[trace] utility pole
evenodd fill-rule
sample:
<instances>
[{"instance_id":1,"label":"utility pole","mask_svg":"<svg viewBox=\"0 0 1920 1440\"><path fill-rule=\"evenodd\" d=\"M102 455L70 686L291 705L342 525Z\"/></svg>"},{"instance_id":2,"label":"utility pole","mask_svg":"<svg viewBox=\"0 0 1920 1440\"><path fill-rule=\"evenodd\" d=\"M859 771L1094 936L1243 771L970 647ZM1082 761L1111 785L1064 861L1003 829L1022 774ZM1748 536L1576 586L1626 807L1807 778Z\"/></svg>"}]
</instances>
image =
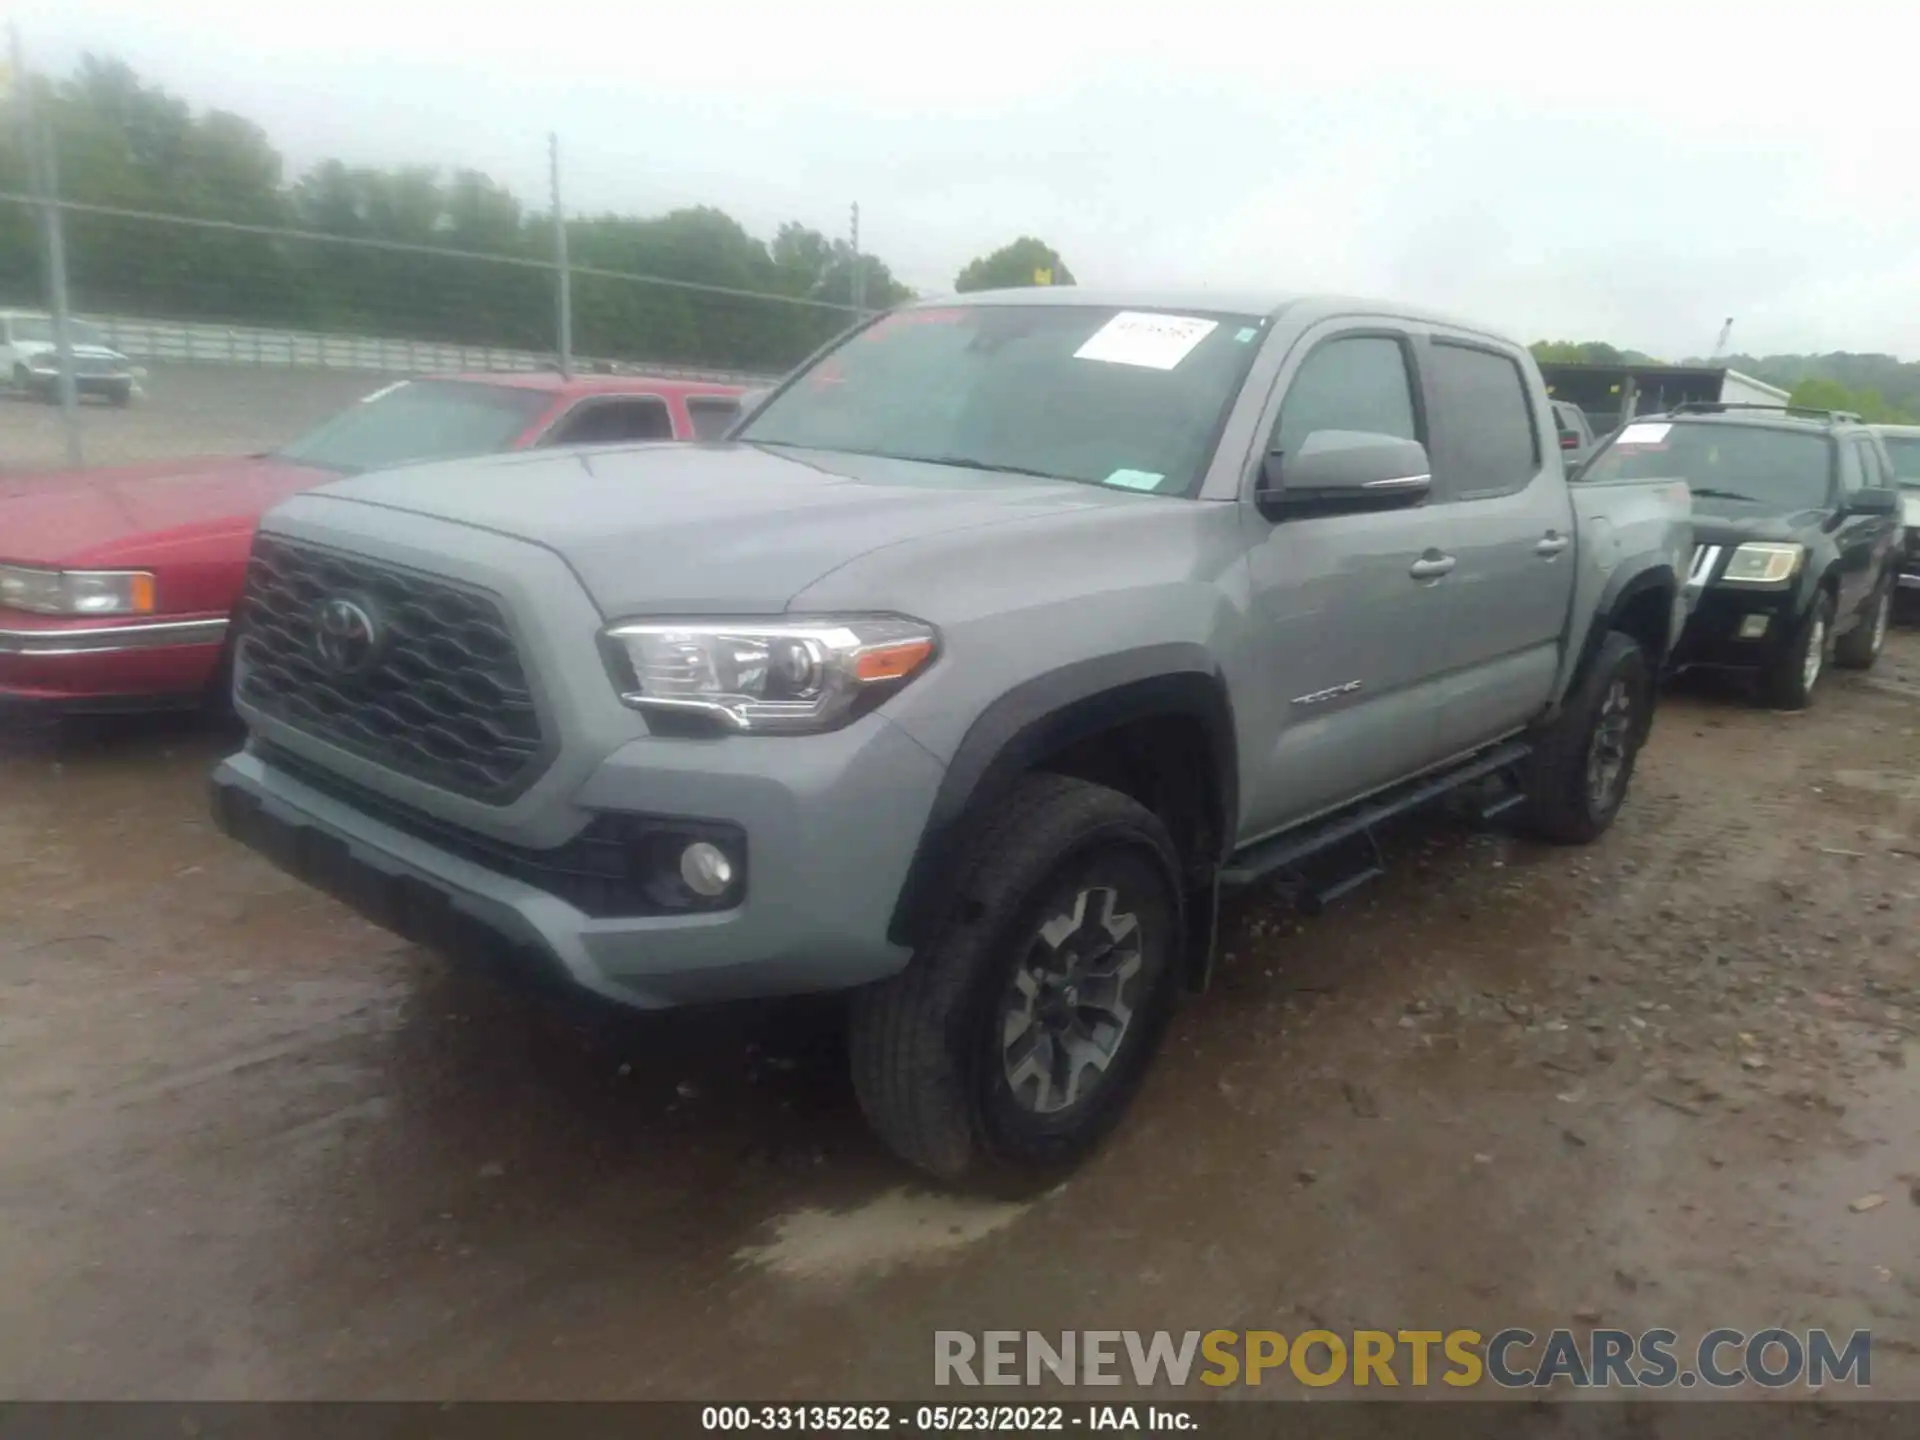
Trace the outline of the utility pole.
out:
<instances>
[{"instance_id":1,"label":"utility pole","mask_svg":"<svg viewBox=\"0 0 1920 1440\"><path fill-rule=\"evenodd\" d=\"M851 242L852 258L851 299L857 318L865 313L865 283L864 268L861 261L859 226L859 207L856 201L851 207Z\"/></svg>"},{"instance_id":2,"label":"utility pole","mask_svg":"<svg viewBox=\"0 0 1920 1440\"><path fill-rule=\"evenodd\" d=\"M1725 321L1718 337L1710 359L1717 360L1727 353L1730 342L1730 335L1734 321L1732 317L1728 317Z\"/></svg>"},{"instance_id":3,"label":"utility pole","mask_svg":"<svg viewBox=\"0 0 1920 1440\"><path fill-rule=\"evenodd\" d=\"M29 190L39 202L47 267L49 309L52 321L58 371L57 388L61 404L68 466L77 469L84 463L79 424L68 303L68 289L61 218L56 202L58 183L55 151L50 131L36 120L32 106L31 84L18 27L10 25L10 53L13 76L15 121L21 148L27 166Z\"/></svg>"},{"instance_id":4,"label":"utility pole","mask_svg":"<svg viewBox=\"0 0 1920 1440\"><path fill-rule=\"evenodd\" d=\"M573 370L570 278L565 221L561 203L560 168L557 133L549 133L550 163L550 186L552 213L554 257L556 272L558 364L561 378L571 379Z\"/></svg>"}]
</instances>

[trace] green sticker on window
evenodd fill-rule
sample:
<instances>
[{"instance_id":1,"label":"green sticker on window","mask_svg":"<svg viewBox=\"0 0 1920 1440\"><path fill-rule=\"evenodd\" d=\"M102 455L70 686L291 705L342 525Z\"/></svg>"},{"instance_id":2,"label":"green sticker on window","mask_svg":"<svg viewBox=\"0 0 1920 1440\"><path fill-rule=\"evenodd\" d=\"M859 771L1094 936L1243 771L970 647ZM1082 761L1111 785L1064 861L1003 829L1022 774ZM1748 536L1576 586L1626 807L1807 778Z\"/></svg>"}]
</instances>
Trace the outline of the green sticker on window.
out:
<instances>
[{"instance_id":1,"label":"green sticker on window","mask_svg":"<svg viewBox=\"0 0 1920 1440\"><path fill-rule=\"evenodd\" d=\"M1240 328L1234 337L1238 343L1246 343L1253 339L1258 333L1258 327L1249 327Z\"/></svg>"},{"instance_id":2,"label":"green sticker on window","mask_svg":"<svg viewBox=\"0 0 1920 1440\"><path fill-rule=\"evenodd\" d=\"M1154 490L1165 477L1160 473L1124 468L1113 472L1104 480L1106 484L1134 490Z\"/></svg>"}]
</instances>

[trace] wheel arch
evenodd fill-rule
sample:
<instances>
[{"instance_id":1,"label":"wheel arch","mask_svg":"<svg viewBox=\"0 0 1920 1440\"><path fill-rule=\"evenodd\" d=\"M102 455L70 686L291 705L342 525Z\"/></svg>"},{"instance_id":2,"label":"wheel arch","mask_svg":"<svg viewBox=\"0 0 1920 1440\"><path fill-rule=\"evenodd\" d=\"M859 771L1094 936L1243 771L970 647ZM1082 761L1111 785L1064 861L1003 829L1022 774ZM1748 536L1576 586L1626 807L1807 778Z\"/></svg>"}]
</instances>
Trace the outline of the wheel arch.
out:
<instances>
[{"instance_id":1,"label":"wheel arch","mask_svg":"<svg viewBox=\"0 0 1920 1440\"><path fill-rule=\"evenodd\" d=\"M1609 635L1617 630L1637 640L1647 652L1650 667L1656 675L1664 668L1674 641L1671 619L1682 581L1671 565L1662 558L1638 567L1622 566L1616 570L1603 590L1574 665L1570 669L1562 697L1553 707L1556 716L1568 696L1574 693L1598 657Z\"/></svg>"},{"instance_id":2,"label":"wheel arch","mask_svg":"<svg viewBox=\"0 0 1920 1440\"><path fill-rule=\"evenodd\" d=\"M914 948L932 936L956 899L963 863L991 808L1023 774L1051 768L1082 775L1115 745L1160 742L1151 762L1158 778L1184 777L1194 794L1196 828L1184 837L1176 833L1191 884L1204 875L1208 885L1236 830L1239 783L1234 715L1225 679L1204 647L1184 643L1144 647L1070 664L1029 679L989 704L966 731L940 784L890 919L889 939ZM1211 894L1206 900L1210 932Z\"/></svg>"}]
</instances>

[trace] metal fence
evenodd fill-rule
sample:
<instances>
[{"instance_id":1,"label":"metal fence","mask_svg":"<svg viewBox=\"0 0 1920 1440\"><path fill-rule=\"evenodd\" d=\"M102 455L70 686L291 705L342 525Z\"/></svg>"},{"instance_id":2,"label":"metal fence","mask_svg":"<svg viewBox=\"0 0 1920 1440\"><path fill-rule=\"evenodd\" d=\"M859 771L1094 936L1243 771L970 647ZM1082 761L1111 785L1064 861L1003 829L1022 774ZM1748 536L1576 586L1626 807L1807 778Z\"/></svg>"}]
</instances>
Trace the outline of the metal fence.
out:
<instances>
[{"instance_id":1,"label":"metal fence","mask_svg":"<svg viewBox=\"0 0 1920 1440\"><path fill-rule=\"evenodd\" d=\"M405 374L440 373L524 373L555 369L557 353L427 341L400 337L343 334L237 325L157 320L137 316L84 314L75 317L99 333L111 348L134 359L149 362L328 369ZM609 356L574 357L573 368L586 373L644 373L681 378L762 384L779 373L773 370L708 368L636 361Z\"/></svg>"}]
</instances>

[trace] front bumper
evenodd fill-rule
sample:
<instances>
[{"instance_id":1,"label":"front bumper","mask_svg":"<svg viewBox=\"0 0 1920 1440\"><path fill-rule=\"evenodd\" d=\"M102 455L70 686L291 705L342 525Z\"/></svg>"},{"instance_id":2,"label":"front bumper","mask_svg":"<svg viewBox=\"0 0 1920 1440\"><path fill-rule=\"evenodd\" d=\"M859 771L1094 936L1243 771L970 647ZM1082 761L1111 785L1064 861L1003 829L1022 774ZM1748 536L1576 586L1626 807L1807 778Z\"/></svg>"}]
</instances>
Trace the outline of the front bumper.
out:
<instances>
[{"instance_id":1,"label":"front bumper","mask_svg":"<svg viewBox=\"0 0 1920 1440\"><path fill-rule=\"evenodd\" d=\"M458 954L497 960L548 988L585 991L638 1009L847 989L892 974L906 963L908 952L885 937L892 910L942 774L938 761L891 723L872 715L845 730L817 737L736 737L705 743L649 737L624 746L597 769L571 800L586 813L693 816L737 826L747 837L749 881L741 905L722 911L599 917L478 857L472 848L436 843L426 826L402 826L315 784L253 748L226 759L212 774L212 809L222 829L296 875L339 896L375 923Z\"/></svg>"},{"instance_id":2,"label":"front bumper","mask_svg":"<svg viewBox=\"0 0 1920 1440\"><path fill-rule=\"evenodd\" d=\"M229 621L222 617L83 624L38 616L12 619L0 631L0 707L56 712L117 712L175 708L201 703L218 667Z\"/></svg>"},{"instance_id":3,"label":"front bumper","mask_svg":"<svg viewBox=\"0 0 1920 1440\"><path fill-rule=\"evenodd\" d=\"M1790 643L1799 617L1794 589L1770 590L1710 586L1701 592L1689 617L1672 661L1676 668L1697 667L1760 669L1772 664ZM1758 636L1743 633L1743 627L1753 624L1753 617L1765 617L1765 627Z\"/></svg>"},{"instance_id":4,"label":"front bumper","mask_svg":"<svg viewBox=\"0 0 1920 1440\"><path fill-rule=\"evenodd\" d=\"M1899 589L1920 591L1920 528L1908 527L1903 534L1903 549L1896 583Z\"/></svg>"}]
</instances>

